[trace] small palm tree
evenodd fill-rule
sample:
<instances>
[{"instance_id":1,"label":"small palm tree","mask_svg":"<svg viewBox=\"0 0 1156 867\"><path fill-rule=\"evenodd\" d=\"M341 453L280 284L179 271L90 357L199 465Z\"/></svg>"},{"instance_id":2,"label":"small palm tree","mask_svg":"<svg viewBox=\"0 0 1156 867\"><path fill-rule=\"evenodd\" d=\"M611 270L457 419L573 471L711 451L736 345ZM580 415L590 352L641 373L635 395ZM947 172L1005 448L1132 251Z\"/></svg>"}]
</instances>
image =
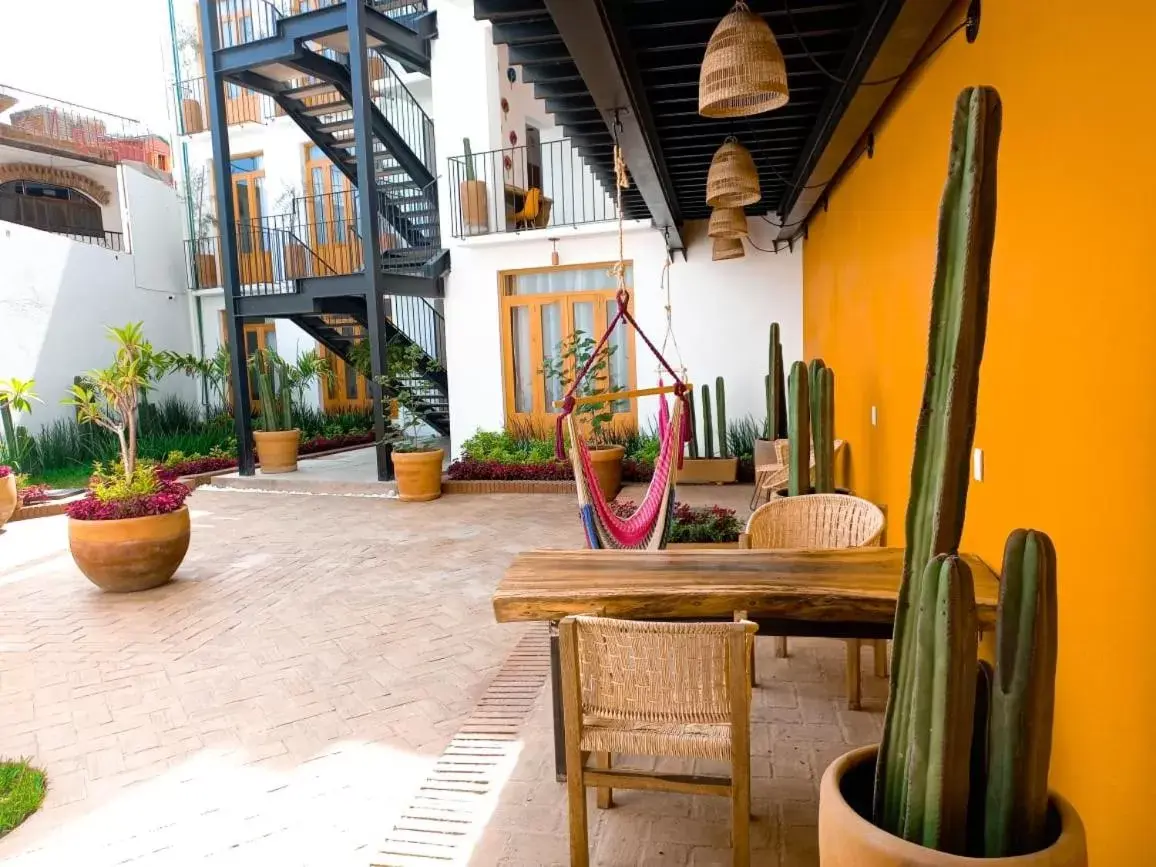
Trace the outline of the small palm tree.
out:
<instances>
[{"instance_id":1,"label":"small palm tree","mask_svg":"<svg viewBox=\"0 0 1156 867\"><path fill-rule=\"evenodd\" d=\"M226 396L230 372L230 361L228 347L222 343L211 357L203 358L194 354L165 351L159 354L165 369L178 371L190 377L199 376L205 381L217 399L216 407L224 407L227 402Z\"/></svg>"},{"instance_id":2,"label":"small palm tree","mask_svg":"<svg viewBox=\"0 0 1156 867\"><path fill-rule=\"evenodd\" d=\"M306 389L315 382L331 383L334 375L327 358L323 357L314 349L299 355L293 363L283 363L282 373L285 378L285 384L291 391L298 407L304 403Z\"/></svg>"},{"instance_id":3,"label":"small palm tree","mask_svg":"<svg viewBox=\"0 0 1156 867\"><path fill-rule=\"evenodd\" d=\"M31 401L42 402L34 390L35 383L33 379L23 380L15 378L0 381L0 421L7 460L20 467L20 446L12 416L12 410L18 413L29 414L32 410Z\"/></svg>"}]
</instances>

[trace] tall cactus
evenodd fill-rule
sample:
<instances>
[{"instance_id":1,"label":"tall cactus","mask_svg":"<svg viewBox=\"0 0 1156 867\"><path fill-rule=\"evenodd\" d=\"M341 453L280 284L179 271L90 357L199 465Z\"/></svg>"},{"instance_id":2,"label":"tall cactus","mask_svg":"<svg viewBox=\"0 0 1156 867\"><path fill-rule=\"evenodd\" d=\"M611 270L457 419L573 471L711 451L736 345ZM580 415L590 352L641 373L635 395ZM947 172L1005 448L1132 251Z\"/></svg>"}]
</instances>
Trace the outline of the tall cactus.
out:
<instances>
[{"instance_id":1,"label":"tall cactus","mask_svg":"<svg viewBox=\"0 0 1156 867\"><path fill-rule=\"evenodd\" d=\"M834 453L834 374L830 368L823 366L816 369L814 378L809 381L812 412L811 422L815 459L815 481L814 488L816 493L831 493L835 492Z\"/></svg>"},{"instance_id":2,"label":"tall cactus","mask_svg":"<svg viewBox=\"0 0 1156 867\"><path fill-rule=\"evenodd\" d=\"M826 367L825 363L822 358L815 357L808 364L808 381L810 388L810 409L812 420L818 415L818 393L815 388L818 378L818 372Z\"/></svg>"},{"instance_id":3,"label":"tall cactus","mask_svg":"<svg viewBox=\"0 0 1156 867\"><path fill-rule=\"evenodd\" d=\"M936 555L957 552L963 524L975 422L980 364L984 342L996 205L996 161L1001 121L1000 99L992 88L964 89L956 104L947 178L939 216L937 263L932 297L927 370L917 430L906 522L906 548L894 629L893 672L877 766L874 802L874 824L900 835L918 795L909 784L923 762L943 765L944 742L929 744L935 751L930 756L919 749L921 734L917 711L928 699L917 684L919 600L926 595L926 564ZM967 678L967 689L974 690L975 674Z\"/></svg>"},{"instance_id":4,"label":"tall cactus","mask_svg":"<svg viewBox=\"0 0 1156 867\"><path fill-rule=\"evenodd\" d=\"M780 338L780 328L778 323L772 323L770 327L768 362L768 372L764 378L766 397L766 421L764 429L764 439L772 440L786 436L786 402L782 348Z\"/></svg>"},{"instance_id":5,"label":"tall cactus","mask_svg":"<svg viewBox=\"0 0 1156 867\"><path fill-rule=\"evenodd\" d=\"M709 387L705 383L701 386L703 423L704 451L702 457L711 459L714 455L714 437Z\"/></svg>"},{"instance_id":6,"label":"tall cactus","mask_svg":"<svg viewBox=\"0 0 1156 867\"><path fill-rule=\"evenodd\" d=\"M719 376L715 380L716 392L717 413L719 444L719 457L724 458L729 458L729 449L726 418L725 385L723 377Z\"/></svg>"},{"instance_id":7,"label":"tall cactus","mask_svg":"<svg viewBox=\"0 0 1156 867\"><path fill-rule=\"evenodd\" d=\"M907 709L913 739L912 750L925 761L913 761L903 769L907 797L898 836L943 852L963 854L966 846L972 734L976 688L977 634L973 581L969 568L958 556L939 554L926 563L914 608L911 659L915 693L920 699Z\"/></svg>"},{"instance_id":8,"label":"tall cactus","mask_svg":"<svg viewBox=\"0 0 1156 867\"><path fill-rule=\"evenodd\" d=\"M788 424L789 422L788 496L796 496L808 493L811 486L810 473L810 456L811 444L809 415L810 409L807 367L802 361L797 361L793 364L789 379Z\"/></svg>"},{"instance_id":9,"label":"tall cactus","mask_svg":"<svg viewBox=\"0 0 1156 867\"><path fill-rule=\"evenodd\" d=\"M266 353L259 352L253 356L253 364L258 391L262 429L268 432L279 430L273 361Z\"/></svg>"},{"instance_id":10,"label":"tall cactus","mask_svg":"<svg viewBox=\"0 0 1156 867\"><path fill-rule=\"evenodd\" d=\"M689 458L694 459L699 458L699 442L693 388L687 392L687 400L688 422L690 438L689 441Z\"/></svg>"},{"instance_id":11,"label":"tall cactus","mask_svg":"<svg viewBox=\"0 0 1156 867\"><path fill-rule=\"evenodd\" d=\"M1056 561L1053 543L1045 533L1020 529L1010 534L1004 551L996 641L996 664L993 682L984 829L984 856L1004 858L1038 851L1045 843L1048 794L1047 784L1051 746L1057 649Z\"/></svg>"}]
</instances>

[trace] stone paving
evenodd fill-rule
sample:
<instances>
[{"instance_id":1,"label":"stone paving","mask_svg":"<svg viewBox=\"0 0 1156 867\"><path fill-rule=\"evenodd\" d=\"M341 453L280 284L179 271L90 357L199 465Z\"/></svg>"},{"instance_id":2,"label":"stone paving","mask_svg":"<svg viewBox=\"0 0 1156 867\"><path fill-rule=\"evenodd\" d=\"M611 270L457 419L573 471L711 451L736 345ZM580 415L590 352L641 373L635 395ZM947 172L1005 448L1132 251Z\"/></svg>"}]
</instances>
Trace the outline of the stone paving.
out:
<instances>
[{"instance_id":1,"label":"stone paving","mask_svg":"<svg viewBox=\"0 0 1156 867\"><path fill-rule=\"evenodd\" d=\"M190 499L194 528L191 552L173 584L133 597L101 594L75 569L67 552L65 518L48 518L8 525L0 535L0 756L29 756L50 775L45 808L0 843L0 860L12 865L316 865L368 865L378 860L380 846L527 627L494 624L488 598L506 563L520 549L581 544L571 499L564 496L453 496L425 505L374 498L200 490ZM832 756L877 737L885 683L865 676L863 713L842 708L843 649L839 642L792 640L789 660L773 660L770 641L759 641L761 687L755 693L753 743L755 864L801 867L815 863L815 800L818 776ZM471 864L526 867L566 863L565 792L552 776L548 701L544 690L524 731L518 758L474 847ZM590 811L594 864L729 864L724 802L673 795L623 792L613 811ZM750 488L692 489L687 500L739 502Z\"/></svg>"}]
</instances>

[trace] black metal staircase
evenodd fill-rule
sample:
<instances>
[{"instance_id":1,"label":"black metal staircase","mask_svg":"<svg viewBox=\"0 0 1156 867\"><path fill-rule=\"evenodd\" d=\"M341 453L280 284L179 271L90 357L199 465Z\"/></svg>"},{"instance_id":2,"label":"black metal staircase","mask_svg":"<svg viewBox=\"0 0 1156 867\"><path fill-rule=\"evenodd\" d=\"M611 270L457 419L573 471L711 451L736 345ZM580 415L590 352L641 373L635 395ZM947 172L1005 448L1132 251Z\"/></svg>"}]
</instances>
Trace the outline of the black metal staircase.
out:
<instances>
[{"instance_id":1,"label":"black metal staircase","mask_svg":"<svg viewBox=\"0 0 1156 867\"><path fill-rule=\"evenodd\" d=\"M429 73L430 39L436 36L436 19L423 3L392 0L202 0L202 24L206 45L215 162L227 165L228 135L223 113L225 81L267 95L348 179L354 194L350 232L356 239L357 260L346 269L316 267L261 292L246 291L237 275L237 243L227 229L221 233L222 271L231 326L230 345L239 345L239 323L250 316L288 317L347 362L356 341L330 325L332 315L350 317L361 326L375 372L383 370L389 347L419 345L421 361L417 374L403 383L422 419L438 433L448 434L448 383L444 366L444 326L439 311L424 298L440 296L450 257L441 246L433 124L390 63L392 59L408 70ZM379 389L373 386L377 439L384 441L385 423ZM378 477L388 478L392 471L388 447L378 446ZM217 202L231 199L228 168L217 176ZM232 206L221 206L222 223L236 223ZM234 359L234 388L246 390L238 363ZM308 261L324 262L325 248L320 243ZM249 435L238 420L238 441L248 443ZM251 458L241 455L241 472L251 471Z\"/></svg>"}]
</instances>

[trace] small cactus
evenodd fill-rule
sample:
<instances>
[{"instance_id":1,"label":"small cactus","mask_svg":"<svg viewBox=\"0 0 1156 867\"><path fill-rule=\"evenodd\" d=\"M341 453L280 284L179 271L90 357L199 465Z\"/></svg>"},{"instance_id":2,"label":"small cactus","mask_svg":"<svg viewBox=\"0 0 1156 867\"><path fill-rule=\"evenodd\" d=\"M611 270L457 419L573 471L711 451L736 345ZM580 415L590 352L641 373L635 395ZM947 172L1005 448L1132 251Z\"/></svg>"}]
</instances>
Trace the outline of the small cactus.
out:
<instances>
[{"instance_id":1,"label":"small cactus","mask_svg":"<svg viewBox=\"0 0 1156 867\"><path fill-rule=\"evenodd\" d=\"M714 437L709 387L705 384L701 385L702 401L704 449L702 457L711 459L714 455Z\"/></svg>"},{"instance_id":2,"label":"small cactus","mask_svg":"<svg viewBox=\"0 0 1156 867\"><path fill-rule=\"evenodd\" d=\"M724 458L729 458L729 446L727 438L725 391L724 379L720 376L715 378L716 393L719 448L719 457Z\"/></svg>"},{"instance_id":3,"label":"small cactus","mask_svg":"<svg viewBox=\"0 0 1156 867\"><path fill-rule=\"evenodd\" d=\"M835 492L834 467L834 375L832 370L824 365L815 369L814 379L809 381L812 413L811 421L815 459L815 481L814 488L816 493L831 493Z\"/></svg>"},{"instance_id":4,"label":"small cactus","mask_svg":"<svg viewBox=\"0 0 1156 867\"><path fill-rule=\"evenodd\" d=\"M476 181L476 176L470 141L469 137L463 137L465 169L465 176L467 181Z\"/></svg>"},{"instance_id":5,"label":"small cactus","mask_svg":"<svg viewBox=\"0 0 1156 867\"><path fill-rule=\"evenodd\" d=\"M996 639L996 663L992 695L984 826L984 857L1005 858L1039 851L1045 843L1048 796L1048 770L1050 758L1057 651L1056 561L1053 543L1045 533L1020 529L1009 535L1004 551Z\"/></svg>"},{"instance_id":6,"label":"small cactus","mask_svg":"<svg viewBox=\"0 0 1156 867\"><path fill-rule=\"evenodd\" d=\"M796 361L792 366L789 382L788 420L789 424L788 495L795 496L808 493L811 486L810 475L810 456L811 444L809 415L810 410L807 367L802 361Z\"/></svg>"}]
</instances>

